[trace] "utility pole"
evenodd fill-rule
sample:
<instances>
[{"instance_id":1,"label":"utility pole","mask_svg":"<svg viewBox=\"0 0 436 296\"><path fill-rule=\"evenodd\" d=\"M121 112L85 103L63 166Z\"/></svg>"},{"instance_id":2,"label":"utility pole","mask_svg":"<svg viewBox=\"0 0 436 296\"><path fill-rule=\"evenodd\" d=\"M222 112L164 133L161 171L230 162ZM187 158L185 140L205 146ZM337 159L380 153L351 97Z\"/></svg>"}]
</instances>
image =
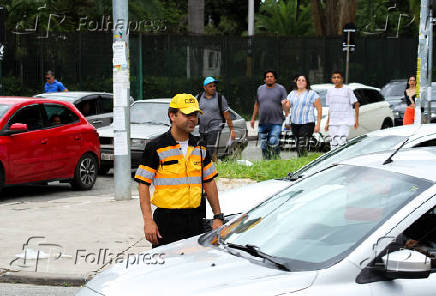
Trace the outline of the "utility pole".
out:
<instances>
[{"instance_id":1,"label":"utility pole","mask_svg":"<svg viewBox=\"0 0 436 296\"><path fill-rule=\"evenodd\" d=\"M428 55L429 49L428 26L430 25L429 18L429 0L421 0L420 18L418 47L417 70L416 78L417 82L416 88L415 111L414 124L421 124L421 101L426 99L427 92L427 88L429 85L427 80L428 76Z\"/></svg>"},{"instance_id":2,"label":"utility pole","mask_svg":"<svg viewBox=\"0 0 436 296\"><path fill-rule=\"evenodd\" d=\"M113 19L114 23L113 38L113 86L114 102L113 115L114 119L113 123L114 133L114 194L115 200L127 200L131 199L131 166L130 143L130 118L129 97L130 99L129 60L128 0L113 0Z\"/></svg>"},{"instance_id":3,"label":"utility pole","mask_svg":"<svg viewBox=\"0 0 436 296\"><path fill-rule=\"evenodd\" d=\"M5 7L1 6L0 7L0 95L3 95L2 75L2 62L4 57L5 51L5 45L4 47L6 37L5 28L5 24L4 26L6 12L5 11Z\"/></svg>"},{"instance_id":4,"label":"utility pole","mask_svg":"<svg viewBox=\"0 0 436 296\"><path fill-rule=\"evenodd\" d=\"M247 76L251 78L253 70L252 63L253 40L254 30L254 0L248 0L248 44L247 65Z\"/></svg>"},{"instance_id":5,"label":"utility pole","mask_svg":"<svg viewBox=\"0 0 436 296\"><path fill-rule=\"evenodd\" d=\"M431 112L432 90L432 67L433 37L433 15L432 10L436 9L436 7L434 7L436 1L433 1L432 5L432 9L429 10L429 20L430 20L428 28L428 37L429 43L428 50L429 48L428 57L428 85L429 85L427 89L427 117L425 120L426 123L431 123L431 116L432 110Z\"/></svg>"}]
</instances>

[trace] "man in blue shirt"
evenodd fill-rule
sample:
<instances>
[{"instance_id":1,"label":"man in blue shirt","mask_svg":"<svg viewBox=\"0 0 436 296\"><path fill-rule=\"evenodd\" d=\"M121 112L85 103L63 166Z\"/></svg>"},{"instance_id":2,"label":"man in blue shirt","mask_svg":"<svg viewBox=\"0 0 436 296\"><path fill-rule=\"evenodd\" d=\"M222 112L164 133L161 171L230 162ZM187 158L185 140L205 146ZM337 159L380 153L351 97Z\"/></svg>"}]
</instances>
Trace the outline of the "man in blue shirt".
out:
<instances>
[{"instance_id":1,"label":"man in blue shirt","mask_svg":"<svg viewBox=\"0 0 436 296\"><path fill-rule=\"evenodd\" d=\"M60 82L55 79L54 72L52 71L47 71L45 78L47 82L45 84L45 93L58 92L65 92L69 90Z\"/></svg>"}]
</instances>

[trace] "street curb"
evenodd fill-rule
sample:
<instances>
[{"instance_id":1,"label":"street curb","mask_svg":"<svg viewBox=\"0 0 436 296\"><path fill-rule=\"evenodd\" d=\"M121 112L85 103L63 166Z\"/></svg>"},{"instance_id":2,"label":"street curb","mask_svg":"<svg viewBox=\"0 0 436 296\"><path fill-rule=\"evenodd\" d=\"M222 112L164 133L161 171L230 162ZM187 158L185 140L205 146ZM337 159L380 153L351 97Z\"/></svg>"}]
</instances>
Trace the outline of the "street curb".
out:
<instances>
[{"instance_id":1,"label":"street curb","mask_svg":"<svg viewBox=\"0 0 436 296\"><path fill-rule=\"evenodd\" d=\"M69 286L76 287L83 286L89 278L87 276L83 276L60 274L55 274L40 272L31 272L25 271L11 272L9 271L5 273L0 275L0 283L11 283L32 284L36 285L59 286Z\"/></svg>"}]
</instances>

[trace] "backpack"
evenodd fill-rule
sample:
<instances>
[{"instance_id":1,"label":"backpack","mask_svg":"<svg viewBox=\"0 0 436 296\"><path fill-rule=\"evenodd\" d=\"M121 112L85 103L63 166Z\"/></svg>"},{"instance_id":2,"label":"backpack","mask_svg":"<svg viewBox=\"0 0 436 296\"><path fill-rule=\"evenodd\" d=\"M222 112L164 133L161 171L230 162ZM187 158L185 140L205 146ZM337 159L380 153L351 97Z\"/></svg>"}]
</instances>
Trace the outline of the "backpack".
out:
<instances>
[{"instance_id":1,"label":"backpack","mask_svg":"<svg viewBox=\"0 0 436 296\"><path fill-rule=\"evenodd\" d=\"M218 94L218 105L220 112L221 117L222 119L222 123L226 123L226 122L223 111L222 110L222 96L219 92ZM200 92L196 97L197 101L198 100L200 106L200 102L202 95L203 97L204 92Z\"/></svg>"}]
</instances>

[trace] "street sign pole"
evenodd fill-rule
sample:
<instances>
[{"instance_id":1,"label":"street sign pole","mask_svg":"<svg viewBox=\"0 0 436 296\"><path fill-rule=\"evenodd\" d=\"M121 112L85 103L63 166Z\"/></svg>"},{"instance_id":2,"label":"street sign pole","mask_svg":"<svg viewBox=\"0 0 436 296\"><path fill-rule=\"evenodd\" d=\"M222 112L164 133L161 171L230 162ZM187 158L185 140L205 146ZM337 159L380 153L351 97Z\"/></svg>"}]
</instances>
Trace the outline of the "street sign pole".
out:
<instances>
[{"instance_id":1,"label":"street sign pole","mask_svg":"<svg viewBox=\"0 0 436 296\"><path fill-rule=\"evenodd\" d=\"M346 34L346 38L343 42L343 50L346 51L346 59L345 80L345 84L349 84L349 70L350 52L355 50L354 37L352 42L351 34L356 32L355 26L353 23L349 23L344 26L343 32Z\"/></svg>"},{"instance_id":2,"label":"street sign pole","mask_svg":"<svg viewBox=\"0 0 436 296\"><path fill-rule=\"evenodd\" d=\"M130 115L129 100L130 96L129 63L129 42L128 19L128 0L113 0L113 20L114 24L113 37L113 83L114 105L113 109L114 147L114 196L115 200L127 200L131 199L131 166L130 143Z\"/></svg>"},{"instance_id":3,"label":"street sign pole","mask_svg":"<svg viewBox=\"0 0 436 296\"><path fill-rule=\"evenodd\" d=\"M346 67L345 80L345 84L348 84L349 82L349 66L350 48L350 33L351 33L348 29L347 32L347 36L346 53Z\"/></svg>"}]
</instances>

